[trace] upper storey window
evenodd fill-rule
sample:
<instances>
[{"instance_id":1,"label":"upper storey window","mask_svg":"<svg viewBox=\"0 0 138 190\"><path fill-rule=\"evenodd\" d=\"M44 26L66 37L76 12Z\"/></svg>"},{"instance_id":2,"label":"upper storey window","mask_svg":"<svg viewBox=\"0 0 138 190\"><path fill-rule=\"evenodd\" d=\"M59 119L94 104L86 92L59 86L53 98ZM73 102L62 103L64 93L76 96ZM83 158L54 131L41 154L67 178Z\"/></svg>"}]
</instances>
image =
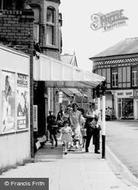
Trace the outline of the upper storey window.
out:
<instances>
[{"instance_id":1,"label":"upper storey window","mask_svg":"<svg viewBox=\"0 0 138 190\"><path fill-rule=\"evenodd\" d=\"M138 78L138 74L137 69L138 71L137 67L132 67L132 87L136 87L137 85Z\"/></svg>"},{"instance_id":2,"label":"upper storey window","mask_svg":"<svg viewBox=\"0 0 138 190\"><path fill-rule=\"evenodd\" d=\"M34 29L33 28L34 35L34 40L37 44L39 41L39 29L40 15L40 9L38 7L34 7L33 9L34 13L34 27L33 25Z\"/></svg>"},{"instance_id":3,"label":"upper storey window","mask_svg":"<svg viewBox=\"0 0 138 190\"><path fill-rule=\"evenodd\" d=\"M47 23L51 24L55 22L55 12L54 8L50 7L48 7L47 10Z\"/></svg>"},{"instance_id":4,"label":"upper storey window","mask_svg":"<svg viewBox=\"0 0 138 190\"><path fill-rule=\"evenodd\" d=\"M56 31L56 18L55 20L56 15L55 12L56 12L54 8L52 7L48 7L47 10L47 19L46 17L47 24L46 41L47 45L55 45Z\"/></svg>"},{"instance_id":5,"label":"upper storey window","mask_svg":"<svg viewBox=\"0 0 138 190\"><path fill-rule=\"evenodd\" d=\"M12 9L12 1L8 0L0 0L0 8L1 10L6 9L6 10L11 9Z\"/></svg>"},{"instance_id":6,"label":"upper storey window","mask_svg":"<svg viewBox=\"0 0 138 190\"><path fill-rule=\"evenodd\" d=\"M112 68L112 87L117 87L118 85L118 72L117 68Z\"/></svg>"},{"instance_id":7,"label":"upper storey window","mask_svg":"<svg viewBox=\"0 0 138 190\"><path fill-rule=\"evenodd\" d=\"M24 0L0 0L0 9L3 10L3 9L8 10L22 10L24 7Z\"/></svg>"}]
</instances>

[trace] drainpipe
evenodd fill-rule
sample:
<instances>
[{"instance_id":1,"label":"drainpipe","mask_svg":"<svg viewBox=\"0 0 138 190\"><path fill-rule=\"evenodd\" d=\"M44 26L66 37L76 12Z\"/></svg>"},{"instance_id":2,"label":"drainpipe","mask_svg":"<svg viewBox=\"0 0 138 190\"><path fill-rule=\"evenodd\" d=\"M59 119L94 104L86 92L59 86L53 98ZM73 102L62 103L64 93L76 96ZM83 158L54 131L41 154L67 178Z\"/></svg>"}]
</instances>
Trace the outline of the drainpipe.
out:
<instances>
[{"instance_id":1,"label":"drainpipe","mask_svg":"<svg viewBox=\"0 0 138 190\"><path fill-rule=\"evenodd\" d=\"M33 121L33 97L34 99L33 92L33 47L32 50L30 57L30 137L31 143L30 141L31 147L31 158L34 158L34 136Z\"/></svg>"}]
</instances>

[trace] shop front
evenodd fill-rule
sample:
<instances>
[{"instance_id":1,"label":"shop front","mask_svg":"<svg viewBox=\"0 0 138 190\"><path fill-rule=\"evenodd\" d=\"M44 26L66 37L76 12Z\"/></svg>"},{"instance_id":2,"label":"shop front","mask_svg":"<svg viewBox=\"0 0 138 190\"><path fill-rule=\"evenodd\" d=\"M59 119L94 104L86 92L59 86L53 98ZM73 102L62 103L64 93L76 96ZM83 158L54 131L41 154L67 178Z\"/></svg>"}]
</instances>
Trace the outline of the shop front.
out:
<instances>
[{"instance_id":1,"label":"shop front","mask_svg":"<svg viewBox=\"0 0 138 190\"><path fill-rule=\"evenodd\" d=\"M133 90L123 90L121 91L117 91L115 95L116 95L117 111L117 118L120 119L134 119L134 111L135 113L134 106L134 101Z\"/></svg>"},{"instance_id":2,"label":"shop front","mask_svg":"<svg viewBox=\"0 0 138 190\"><path fill-rule=\"evenodd\" d=\"M30 158L30 118L30 93L29 64L30 58L26 55L10 49L6 47L0 46L0 60L1 58L0 67L0 113L1 111L0 118L0 169L15 165L18 163L23 163L25 160Z\"/></svg>"},{"instance_id":3,"label":"shop front","mask_svg":"<svg viewBox=\"0 0 138 190\"><path fill-rule=\"evenodd\" d=\"M69 91L64 89L72 89L73 94L79 92L75 90L78 88L80 89L83 88L91 89L94 88L103 81L105 80L105 78L93 73L87 72L82 70L77 67L73 66L69 64L65 64L64 62L54 59L45 55L41 54L39 58L39 59L34 58L34 72L33 77L34 75L34 80L37 84L37 89L34 94L35 101L34 102L38 108L38 116L36 116L38 120L38 124L37 131L35 131L35 137L40 136L38 137L42 137L45 133L46 129L46 113L52 108L56 115L55 109L53 108L58 106L56 105L62 102L56 102L57 98L56 89L60 89L60 91ZM48 103L46 104L44 103L45 101L46 103L45 98L47 98ZM52 104L56 104L54 107L50 105ZM46 92L47 96L45 94Z\"/></svg>"}]
</instances>

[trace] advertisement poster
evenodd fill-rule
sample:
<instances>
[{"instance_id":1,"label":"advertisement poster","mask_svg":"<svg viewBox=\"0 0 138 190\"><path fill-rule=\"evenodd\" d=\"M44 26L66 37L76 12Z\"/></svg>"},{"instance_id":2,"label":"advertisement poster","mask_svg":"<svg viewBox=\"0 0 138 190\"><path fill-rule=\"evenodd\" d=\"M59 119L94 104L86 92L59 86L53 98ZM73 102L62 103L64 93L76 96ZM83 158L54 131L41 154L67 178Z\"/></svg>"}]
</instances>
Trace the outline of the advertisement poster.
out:
<instances>
[{"instance_id":1,"label":"advertisement poster","mask_svg":"<svg viewBox=\"0 0 138 190\"><path fill-rule=\"evenodd\" d=\"M15 74L10 72L2 71L2 121L1 134L5 133L14 132L15 130Z\"/></svg>"},{"instance_id":2,"label":"advertisement poster","mask_svg":"<svg viewBox=\"0 0 138 190\"><path fill-rule=\"evenodd\" d=\"M28 128L28 122L29 114L28 116L29 112L28 113L29 98L28 89L29 85L28 80L28 76L26 75L21 74L17 74L17 130L20 130Z\"/></svg>"}]
</instances>

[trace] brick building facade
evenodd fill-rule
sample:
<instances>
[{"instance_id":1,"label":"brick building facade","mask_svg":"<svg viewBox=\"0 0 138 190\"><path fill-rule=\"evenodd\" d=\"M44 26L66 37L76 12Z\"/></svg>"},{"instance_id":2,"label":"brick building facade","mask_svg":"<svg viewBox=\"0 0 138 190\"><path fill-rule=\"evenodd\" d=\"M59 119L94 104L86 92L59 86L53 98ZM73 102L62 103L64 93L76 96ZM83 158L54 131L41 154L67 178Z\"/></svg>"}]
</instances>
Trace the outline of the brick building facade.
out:
<instances>
[{"instance_id":1,"label":"brick building facade","mask_svg":"<svg viewBox=\"0 0 138 190\"><path fill-rule=\"evenodd\" d=\"M33 28L34 14L32 10L30 9L16 10L12 10L14 9L8 10L5 9L0 11L0 43L18 50L20 50L26 53L30 53L33 43Z\"/></svg>"}]
</instances>

